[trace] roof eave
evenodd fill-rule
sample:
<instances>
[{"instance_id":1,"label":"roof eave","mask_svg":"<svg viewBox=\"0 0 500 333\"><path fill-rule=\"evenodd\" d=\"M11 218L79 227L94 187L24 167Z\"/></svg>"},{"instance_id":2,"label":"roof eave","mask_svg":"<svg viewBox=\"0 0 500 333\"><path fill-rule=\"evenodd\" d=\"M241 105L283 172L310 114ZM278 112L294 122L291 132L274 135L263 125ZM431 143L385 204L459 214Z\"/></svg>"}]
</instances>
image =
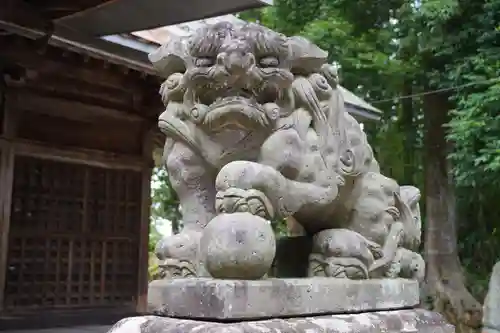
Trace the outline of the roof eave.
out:
<instances>
[{"instance_id":1,"label":"roof eave","mask_svg":"<svg viewBox=\"0 0 500 333\"><path fill-rule=\"evenodd\" d=\"M166 26L212 17L239 12L246 10L272 5L273 0L220 0L214 1L208 6L201 0L184 0L182 3L162 0L115 0L104 4L57 20L56 24L75 30L81 33L96 36L105 36L152 29L162 26Z\"/></svg>"},{"instance_id":2,"label":"roof eave","mask_svg":"<svg viewBox=\"0 0 500 333\"><path fill-rule=\"evenodd\" d=\"M349 113L355 118L360 121L379 121L381 118L381 114L376 112L374 112L371 110L365 109L355 105L345 102L345 107L347 112Z\"/></svg>"},{"instance_id":3,"label":"roof eave","mask_svg":"<svg viewBox=\"0 0 500 333\"><path fill-rule=\"evenodd\" d=\"M148 61L147 53L106 40L78 35L74 36L71 32L58 30L49 40L47 44L78 53L86 55L93 58L100 59L135 70L152 75L157 76L156 72ZM45 36L43 32L18 25L11 22L0 21L0 28L31 39L36 39Z\"/></svg>"}]
</instances>

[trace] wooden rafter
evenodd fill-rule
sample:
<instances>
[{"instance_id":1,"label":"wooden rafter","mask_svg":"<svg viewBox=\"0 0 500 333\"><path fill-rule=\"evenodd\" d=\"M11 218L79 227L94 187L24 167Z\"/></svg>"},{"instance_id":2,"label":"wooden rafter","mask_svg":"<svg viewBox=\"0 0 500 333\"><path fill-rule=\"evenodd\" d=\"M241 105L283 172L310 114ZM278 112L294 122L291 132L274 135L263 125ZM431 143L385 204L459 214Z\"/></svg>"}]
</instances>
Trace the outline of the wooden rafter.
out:
<instances>
[{"instance_id":1,"label":"wooden rafter","mask_svg":"<svg viewBox=\"0 0 500 333\"><path fill-rule=\"evenodd\" d=\"M60 18L95 7L109 0L74 0L70 1L66 0L50 0L40 1L18 0L2 0L2 6L6 9L0 17L3 20L19 23L29 27L34 27L37 22L33 22L33 20L43 22L54 20Z\"/></svg>"}]
</instances>

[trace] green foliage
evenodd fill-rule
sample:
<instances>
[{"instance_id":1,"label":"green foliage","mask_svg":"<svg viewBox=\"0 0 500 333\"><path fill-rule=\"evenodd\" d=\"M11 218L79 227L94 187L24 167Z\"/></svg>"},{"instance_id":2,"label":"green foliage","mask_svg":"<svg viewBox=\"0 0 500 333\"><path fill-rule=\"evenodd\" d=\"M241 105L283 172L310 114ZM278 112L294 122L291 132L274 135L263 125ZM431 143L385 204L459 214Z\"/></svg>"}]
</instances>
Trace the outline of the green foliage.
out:
<instances>
[{"instance_id":1,"label":"green foliage","mask_svg":"<svg viewBox=\"0 0 500 333\"><path fill-rule=\"evenodd\" d=\"M451 131L449 138L455 142L455 150L450 156L455 163L455 173L457 181L463 186L483 186L491 184L500 185L500 98L500 81L496 80L482 85L486 87L478 91L460 94L456 95L458 108L454 110L454 117L450 124Z\"/></svg>"},{"instance_id":2,"label":"green foliage","mask_svg":"<svg viewBox=\"0 0 500 333\"><path fill-rule=\"evenodd\" d=\"M156 227L155 223L153 221L150 223L149 238L148 249L150 253L154 252L155 250L156 244L161 240L161 236Z\"/></svg>"},{"instance_id":3,"label":"green foliage","mask_svg":"<svg viewBox=\"0 0 500 333\"><path fill-rule=\"evenodd\" d=\"M239 18L248 22L252 22L256 23L261 24L268 27L273 28L275 20L275 15L276 7L272 6L270 7L266 7L262 9L254 9L243 12L238 14Z\"/></svg>"},{"instance_id":4,"label":"green foliage","mask_svg":"<svg viewBox=\"0 0 500 333\"><path fill-rule=\"evenodd\" d=\"M278 237L286 236L288 233L286 222L284 219L282 219L280 220L272 221L272 226L276 236L276 237L280 238Z\"/></svg>"},{"instance_id":5,"label":"green foliage","mask_svg":"<svg viewBox=\"0 0 500 333\"><path fill-rule=\"evenodd\" d=\"M500 56L499 49L500 33L497 28L500 17L500 0L484 0L467 2L459 1L454 6L450 5L446 11L438 15L432 23L442 36L437 40L432 51L438 54L441 71L433 71L431 78L435 85L444 88L459 86L463 88L452 90L450 98L453 108L450 113L448 138L453 147L449 156L457 186L459 226L459 245L461 258L464 263L472 291L480 300L484 297L491 268L495 262L500 259L500 235L497 230L497 222L500 218L500 208L496 203L500 194L500 82Z\"/></svg>"},{"instance_id":6,"label":"green foliage","mask_svg":"<svg viewBox=\"0 0 500 333\"><path fill-rule=\"evenodd\" d=\"M150 253L149 259L148 272L148 280L151 281L156 280L160 278L160 269L158 260L153 253Z\"/></svg>"},{"instance_id":7,"label":"green foliage","mask_svg":"<svg viewBox=\"0 0 500 333\"><path fill-rule=\"evenodd\" d=\"M274 23L272 27L278 31L290 36L299 34L305 26L316 19L324 8L321 1L307 1L285 0L275 1Z\"/></svg>"},{"instance_id":8,"label":"green foliage","mask_svg":"<svg viewBox=\"0 0 500 333\"><path fill-rule=\"evenodd\" d=\"M179 232L181 227L181 215L178 197L171 185L165 168L162 167L153 169L152 184L152 198L151 217L153 221L160 219L166 219L172 222L172 230L174 234Z\"/></svg>"},{"instance_id":9,"label":"green foliage","mask_svg":"<svg viewBox=\"0 0 500 333\"><path fill-rule=\"evenodd\" d=\"M448 68L449 72L448 79L459 85L469 85L468 87L458 90L453 97L456 105L450 125L450 132L449 139L454 142L455 150L450 156L455 166L454 173L460 186L498 187L500 183L500 72L500 32L497 27L500 19L500 0L485 0L481 6L476 5L471 8L464 8L463 11L467 10L467 24L463 27L464 31L460 35L460 47L455 46L454 50L459 52L462 56L451 63Z\"/></svg>"},{"instance_id":10,"label":"green foliage","mask_svg":"<svg viewBox=\"0 0 500 333\"><path fill-rule=\"evenodd\" d=\"M149 245L149 251L153 252L158 242L162 237L157 228L157 223L165 219L170 221L172 225L172 233L179 233L181 226L181 216L178 197L172 187L165 169L157 167L153 169L151 185L151 207L150 222Z\"/></svg>"}]
</instances>

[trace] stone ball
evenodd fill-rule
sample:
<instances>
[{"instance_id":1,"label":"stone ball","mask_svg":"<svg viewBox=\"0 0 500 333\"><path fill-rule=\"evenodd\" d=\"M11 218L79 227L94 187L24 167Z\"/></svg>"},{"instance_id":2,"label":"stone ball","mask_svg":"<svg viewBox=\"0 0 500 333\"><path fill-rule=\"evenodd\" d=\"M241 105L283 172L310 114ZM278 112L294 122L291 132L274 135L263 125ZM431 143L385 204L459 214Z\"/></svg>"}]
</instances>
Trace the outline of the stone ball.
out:
<instances>
[{"instance_id":1,"label":"stone ball","mask_svg":"<svg viewBox=\"0 0 500 333\"><path fill-rule=\"evenodd\" d=\"M274 260L276 249L276 241L273 229L268 221L258 216L243 211L243 213L221 214L212 219L205 228L200 243L200 250L206 269L214 278L227 279L245 279L250 280L262 278L269 270Z\"/></svg>"}]
</instances>

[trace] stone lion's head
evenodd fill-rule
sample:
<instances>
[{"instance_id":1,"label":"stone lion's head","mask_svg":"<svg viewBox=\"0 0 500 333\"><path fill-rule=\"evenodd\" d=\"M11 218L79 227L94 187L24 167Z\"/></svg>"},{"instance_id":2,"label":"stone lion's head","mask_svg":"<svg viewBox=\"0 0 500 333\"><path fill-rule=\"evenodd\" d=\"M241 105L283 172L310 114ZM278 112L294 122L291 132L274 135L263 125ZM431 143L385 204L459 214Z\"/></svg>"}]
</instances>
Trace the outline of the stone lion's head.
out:
<instances>
[{"instance_id":1,"label":"stone lion's head","mask_svg":"<svg viewBox=\"0 0 500 333\"><path fill-rule=\"evenodd\" d=\"M290 112L293 108L293 98L290 87L294 79L294 72L314 71L326 61L327 53L308 41L299 37L288 37L258 25L250 23L238 25L225 22L205 26L189 37L172 40L150 55L150 59L155 66L167 79L163 86L162 94L165 103L175 100L183 105L182 117L191 121L210 133L223 131L227 129L260 130L266 129L272 131L278 118L282 115Z\"/></svg>"}]
</instances>

